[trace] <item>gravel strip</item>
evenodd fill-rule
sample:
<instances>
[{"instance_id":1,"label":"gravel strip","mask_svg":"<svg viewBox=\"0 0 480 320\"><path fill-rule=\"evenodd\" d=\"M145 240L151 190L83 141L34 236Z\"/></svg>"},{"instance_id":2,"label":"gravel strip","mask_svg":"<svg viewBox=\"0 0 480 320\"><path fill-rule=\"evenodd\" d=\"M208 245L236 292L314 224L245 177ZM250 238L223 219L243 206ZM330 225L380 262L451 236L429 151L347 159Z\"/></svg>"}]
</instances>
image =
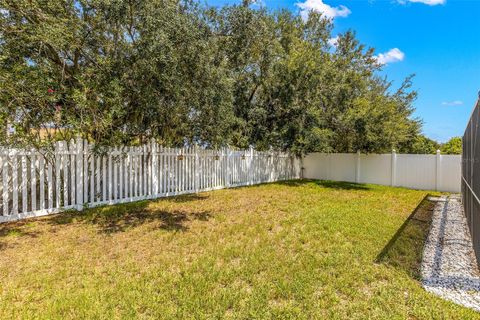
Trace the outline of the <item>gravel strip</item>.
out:
<instances>
[{"instance_id":1,"label":"gravel strip","mask_svg":"<svg viewBox=\"0 0 480 320\"><path fill-rule=\"evenodd\" d=\"M466 220L459 196L448 196L450 197L430 198L436 203L433 215L431 228L424 249L421 269L422 283L426 290L448 300L480 312L480 274L474 253Z\"/></svg>"}]
</instances>

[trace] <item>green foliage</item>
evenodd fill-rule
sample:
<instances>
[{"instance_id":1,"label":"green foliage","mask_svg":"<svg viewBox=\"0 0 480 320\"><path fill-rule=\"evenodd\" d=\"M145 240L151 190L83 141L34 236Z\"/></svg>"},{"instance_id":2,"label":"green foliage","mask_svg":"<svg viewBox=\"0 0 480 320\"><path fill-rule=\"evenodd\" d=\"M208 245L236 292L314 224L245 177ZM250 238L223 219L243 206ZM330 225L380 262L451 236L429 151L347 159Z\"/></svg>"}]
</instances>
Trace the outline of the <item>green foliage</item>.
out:
<instances>
[{"instance_id":1,"label":"green foliage","mask_svg":"<svg viewBox=\"0 0 480 320\"><path fill-rule=\"evenodd\" d=\"M0 94L1 113L4 127L8 124L14 126L16 132L11 142L19 143L39 140L39 127L51 137L52 132L60 132L62 137L79 134L100 143L111 144L141 141L153 137L168 145L177 145L196 139L216 145L223 141L231 116L230 79L221 66L217 68L216 49L212 44L207 22L193 4L174 1L32 1L2 1L2 7L7 9L1 18L0 77L3 84Z\"/></svg>"},{"instance_id":2,"label":"green foliage","mask_svg":"<svg viewBox=\"0 0 480 320\"><path fill-rule=\"evenodd\" d=\"M420 134L415 136L412 140L408 141L408 143L401 146L402 147L398 150L402 153L419 154L435 154L440 148L440 144L434 140L428 138Z\"/></svg>"},{"instance_id":3,"label":"green foliage","mask_svg":"<svg viewBox=\"0 0 480 320\"><path fill-rule=\"evenodd\" d=\"M450 154L455 155L462 154L462 137L455 137L451 138L447 143L441 144L434 140L428 138L423 135L419 134L414 136L414 138L410 140L405 144L401 145L399 150L401 153L424 154L435 154L439 149L442 154Z\"/></svg>"},{"instance_id":4,"label":"green foliage","mask_svg":"<svg viewBox=\"0 0 480 320\"><path fill-rule=\"evenodd\" d=\"M455 155L462 154L463 143L461 137L453 137L446 143L442 145L440 149L443 155L444 154L450 154Z\"/></svg>"},{"instance_id":5,"label":"green foliage","mask_svg":"<svg viewBox=\"0 0 480 320\"><path fill-rule=\"evenodd\" d=\"M411 90L411 77L395 92L387 80L378 78L376 73L380 68L373 55L373 50L359 43L352 31L339 36L337 47L328 45L333 25L331 21L312 13L307 22L288 11L270 12L264 9L251 9L251 1L218 9L200 6L193 1L165 0L142 1L122 0L62 1L0 0L0 82L0 122L2 127L0 139L3 144L30 145L37 146L79 135L103 145L140 143L153 138L165 145L181 145L194 143L214 147L225 145L286 150L299 154L314 151L337 152L386 152L412 142L420 130L421 122L411 118L416 92ZM15 129L11 136L5 135L9 126Z\"/></svg>"}]
</instances>

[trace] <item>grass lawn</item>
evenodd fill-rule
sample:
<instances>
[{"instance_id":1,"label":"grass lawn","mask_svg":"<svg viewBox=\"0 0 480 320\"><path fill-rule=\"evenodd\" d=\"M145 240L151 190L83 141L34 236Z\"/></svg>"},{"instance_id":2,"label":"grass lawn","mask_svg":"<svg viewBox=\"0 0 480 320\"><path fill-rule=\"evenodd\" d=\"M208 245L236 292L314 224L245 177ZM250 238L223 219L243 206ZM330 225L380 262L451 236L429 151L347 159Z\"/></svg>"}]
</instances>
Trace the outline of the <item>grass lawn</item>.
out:
<instances>
[{"instance_id":1,"label":"grass lawn","mask_svg":"<svg viewBox=\"0 0 480 320\"><path fill-rule=\"evenodd\" d=\"M478 317L477 313L442 300L424 291L419 282L419 262L429 224L431 203L424 199L428 192L368 185L313 181L297 181L226 190L130 204L90 209L81 213L71 212L39 219L0 225L0 319L17 318L92 318L113 319L137 318L266 319L270 318L313 319L317 318L348 319L431 319L466 319Z\"/></svg>"}]
</instances>

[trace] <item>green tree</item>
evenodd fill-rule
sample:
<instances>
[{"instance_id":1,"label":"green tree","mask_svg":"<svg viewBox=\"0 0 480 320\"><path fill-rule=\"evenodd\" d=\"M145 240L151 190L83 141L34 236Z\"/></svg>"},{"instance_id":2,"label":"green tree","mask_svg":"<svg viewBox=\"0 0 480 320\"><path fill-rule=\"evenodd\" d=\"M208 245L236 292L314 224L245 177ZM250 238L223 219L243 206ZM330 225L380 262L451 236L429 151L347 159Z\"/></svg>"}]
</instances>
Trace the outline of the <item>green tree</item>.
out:
<instances>
[{"instance_id":1,"label":"green tree","mask_svg":"<svg viewBox=\"0 0 480 320\"><path fill-rule=\"evenodd\" d=\"M230 80L216 54L215 43L211 41L210 27L199 8L191 1L135 1L128 0L108 1L99 0L85 1L53 1L1 0L0 35L0 80L2 84L0 91L0 118L5 126L9 125L15 128L15 134L2 140L16 145L41 141L39 131L47 132L47 140L66 139L79 134L98 143L109 144L140 142L153 137L167 145L179 145L189 141L217 146L226 142L232 118Z\"/></svg>"},{"instance_id":2,"label":"green tree","mask_svg":"<svg viewBox=\"0 0 480 320\"><path fill-rule=\"evenodd\" d=\"M101 145L140 143L152 138L167 146L176 146L195 143L211 147L230 146L247 148L287 150L299 154L315 151L334 152L388 152L393 148L415 148L422 123L411 116L416 95L410 76L396 91L387 79L378 77L379 65L374 56L374 50L360 43L352 30L340 35L336 47L329 45L333 21L313 12L306 21L289 11L272 11L251 8L252 1L244 1L239 5L214 8L200 6L194 0L68 0L0 0L0 126L0 141L4 144L43 146L59 139L68 139L80 135ZM8 126L15 128L15 133L7 136Z\"/></svg>"},{"instance_id":3,"label":"green tree","mask_svg":"<svg viewBox=\"0 0 480 320\"><path fill-rule=\"evenodd\" d=\"M411 118L416 92L411 89L411 78L406 79L405 83L393 94L389 93L391 85L388 81L378 78L375 74L380 68L373 56L373 51L358 42L353 31L340 36L336 48L329 47L328 40L331 36L332 23L318 14L311 14L307 22L285 10L271 14L264 10L253 10L246 5L223 8L218 13L219 29L216 33L223 35L221 48L233 71L234 87L234 105L237 124L234 145L252 145L260 149L272 147L302 153L315 151L354 152L358 150L366 152L383 152L411 139L410 132L420 130L420 121Z\"/></svg>"},{"instance_id":4,"label":"green tree","mask_svg":"<svg viewBox=\"0 0 480 320\"><path fill-rule=\"evenodd\" d=\"M446 154L457 155L462 154L463 143L461 137L453 137L447 142L443 144L442 144L440 149L442 154Z\"/></svg>"},{"instance_id":5,"label":"green tree","mask_svg":"<svg viewBox=\"0 0 480 320\"><path fill-rule=\"evenodd\" d=\"M416 134L414 138L401 145L398 151L402 153L417 154L436 154L437 150L440 148L440 144L434 140L428 138L421 134Z\"/></svg>"}]
</instances>

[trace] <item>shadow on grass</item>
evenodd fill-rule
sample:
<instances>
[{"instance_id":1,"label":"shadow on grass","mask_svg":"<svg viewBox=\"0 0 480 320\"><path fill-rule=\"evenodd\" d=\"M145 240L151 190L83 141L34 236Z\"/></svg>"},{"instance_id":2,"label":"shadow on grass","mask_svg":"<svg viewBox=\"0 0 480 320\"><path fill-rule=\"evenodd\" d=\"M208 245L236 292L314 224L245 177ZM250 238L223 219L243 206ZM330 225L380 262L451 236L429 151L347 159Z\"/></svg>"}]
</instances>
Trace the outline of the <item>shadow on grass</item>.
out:
<instances>
[{"instance_id":1,"label":"shadow on grass","mask_svg":"<svg viewBox=\"0 0 480 320\"><path fill-rule=\"evenodd\" d=\"M6 249L7 247L12 246L11 241L6 239L21 238L37 238L40 232L33 230L29 227L29 221L24 220L22 221L12 222L0 224L0 240L7 240L5 241L0 241L0 250Z\"/></svg>"},{"instance_id":2,"label":"shadow on grass","mask_svg":"<svg viewBox=\"0 0 480 320\"><path fill-rule=\"evenodd\" d=\"M316 185L321 186L325 188L343 190L372 190L368 185L363 184L348 182L344 182L324 180L303 179L301 180L294 180L275 182L278 184L288 186L304 186L311 183L315 183Z\"/></svg>"},{"instance_id":3,"label":"shadow on grass","mask_svg":"<svg viewBox=\"0 0 480 320\"><path fill-rule=\"evenodd\" d=\"M87 209L81 212L73 211L67 213L54 216L47 220L48 223L54 225L63 225L75 223L82 223L96 225L99 229L99 231L107 234L125 231L148 223L159 222L159 228L170 231L188 231L186 223L193 220L208 221L211 216L210 212L204 211L163 210L148 208L152 201L145 200L136 202ZM185 195L156 201L163 201L179 203L206 199L209 196L191 195Z\"/></svg>"},{"instance_id":4,"label":"shadow on grass","mask_svg":"<svg viewBox=\"0 0 480 320\"><path fill-rule=\"evenodd\" d=\"M38 236L38 232L28 230L25 226L25 223L17 222L16 221L15 226L8 224L0 225L0 238L9 237L9 236L14 237L29 237L34 238Z\"/></svg>"},{"instance_id":5,"label":"shadow on grass","mask_svg":"<svg viewBox=\"0 0 480 320\"><path fill-rule=\"evenodd\" d=\"M413 278L420 281L420 269L424 244L428 235L432 219L433 211L435 203L428 199L432 195L427 195L422 200L377 256L374 262L389 265L407 272Z\"/></svg>"},{"instance_id":6,"label":"shadow on grass","mask_svg":"<svg viewBox=\"0 0 480 320\"><path fill-rule=\"evenodd\" d=\"M195 201L202 201L208 199L210 195L189 194L184 195L153 200L147 200L108 206L104 206L87 209L83 211L67 211L54 215L40 218L33 220L23 220L4 224L0 224L0 250L4 249L15 244L10 239L16 238L21 239L38 237L41 233L50 232L56 232L56 229L46 229L41 226L64 226L76 224L87 224L95 226L101 233L109 234L120 232L146 224L152 224L153 228L163 229L169 231L179 231L183 232L188 230L188 222L196 220L203 221L208 221L212 215L208 211L168 209L156 209L151 204L157 202L177 203L177 204Z\"/></svg>"},{"instance_id":7,"label":"shadow on grass","mask_svg":"<svg viewBox=\"0 0 480 320\"><path fill-rule=\"evenodd\" d=\"M201 201L209 199L209 195L203 194L184 194L186 195L182 195L165 198L160 198L159 201L164 201L176 203L186 203L194 201Z\"/></svg>"}]
</instances>

